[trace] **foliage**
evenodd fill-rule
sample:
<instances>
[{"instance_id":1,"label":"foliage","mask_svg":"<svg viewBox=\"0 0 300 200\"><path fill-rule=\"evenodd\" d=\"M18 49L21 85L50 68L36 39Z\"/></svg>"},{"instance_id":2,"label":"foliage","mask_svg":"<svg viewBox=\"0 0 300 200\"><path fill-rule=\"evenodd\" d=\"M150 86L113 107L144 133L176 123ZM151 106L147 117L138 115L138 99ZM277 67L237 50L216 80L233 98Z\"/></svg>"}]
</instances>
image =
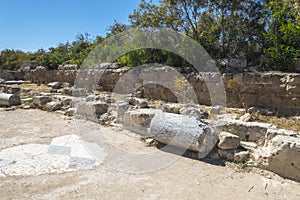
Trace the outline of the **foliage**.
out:
<instances>
[{"instance_id":1,"label":"foliage","mask_svg":"<svg viewBox=\"0 0 300 200\"><path fill-rule=\"evenodd\" d=\"M19 50L11 50L7 49L2 51L1 50L0 59L0 64L1 68L11 70L15 70L21 67L22 63L26 60L30 59L28 54L25 53Z\"/></svg>"},{"instance_id":2,"label":"foliage","mask_svg":"<svg viewBox=\"0 0 300 200\"><path fill-rule=\"evenodd\" d=\"M160 27L169 28L184 34L194 39L204 47L213 59L218 59L237 58L242 57L247 58L248 62L260 64L262 54L264 57L261 69L268 70L295 71L295 58L300 57L300 8L299 1L295 0L232 0L161 0L153 2L150 0L142 0L138 6L129 17L130 25L123 24L116 21L109 27L106 37L97 36L93 41L88 33L76 35L75 41L58 44L56 47L52 47L47 50L41 49L33 53L10 49L3 50L0 54L0 67L4 69L16 70L19 69L24 61L36 61L49 69L56 69L59 65L67 63L81 65L89 53L107 38L118 34L131 28ZM135 50L125 54L116 59L111 57L115 54L127 51L120 50L118 45L111 49L111 45L105 44L103 49L93 56L94 60L87 60L86 65L102 58L106 61L114 60L124 66L135 66L147 63L161 63L171 66L186 67L190 65L189 63L179 56L173 53L163 50L147 48Z\"/></svg>"},{"instance_id":3,"label":"foliage","mask_svg":"<svg viewBox=\"0 0 300 200\"><path fill-rule=\"evenodd\" d=\"M225 58L232 57L247 56L252 48L256 41L260 40L262 36L262 31L265 26L262 13L262 2L258 1L244 0L237 0L233 1L225 0L214 0L210 1L198 0L180 0L176 1L172 0L160 0L158 5L148 1L142 0L138 8L129 17L133 26L138 27L166 27L185 34L189 36L198 42L215 58Z\"/></svg>"},{"instance_id":4,"label":"foliage","mask_svg":"<svg viewBox=\"0 0 300 200\"><path fill-rule=\"evenodd\" d=\"M265 56L264 65L263 64L264 69L268 69L286 71L294 71L295 65L295 58L300 55L300 3L295 0L285 0L283 1L271 1L266 5L269 11L270 16L269 27L267 31L264 35L265 39L265 45L264 52Z\"/></svg>"}]
</instances>

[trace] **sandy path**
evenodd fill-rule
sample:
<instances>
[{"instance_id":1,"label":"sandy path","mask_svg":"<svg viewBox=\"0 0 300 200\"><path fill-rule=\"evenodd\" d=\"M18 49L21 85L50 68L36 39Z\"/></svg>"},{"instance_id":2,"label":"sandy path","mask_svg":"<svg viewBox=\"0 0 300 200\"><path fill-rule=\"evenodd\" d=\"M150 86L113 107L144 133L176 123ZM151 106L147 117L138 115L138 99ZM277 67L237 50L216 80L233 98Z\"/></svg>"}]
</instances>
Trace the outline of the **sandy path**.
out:
<instances>
[{"instance_id":1,"label":"sandy path","mask_svg":"<svg viewBox=\"0 0 300 200\"><path fill-rule=\"evenodd\" d=\"M83 170L72 172L45 174L37 176L16 176L0 177L0 199L117 199L296 199L300 199L300 184L277 176L270 173L271 179L254 172L239 172L228 166L224 167L210 164L196 160L183 157L179 157L173 164L160 170L148 173L135 174L116 171L102 164L91 170ZM0 111L0 150L15 146L32 143L43 144L50 144L52 139L57 136L68 135L76 133L76 129L72 120L68 120L63 116L53 113L49 113L37 110L17 110L13 111ZM131 146L146 151L156 151L155 147L147 147L138 139L123 135L119 137L115 135L121 134L115 130L110 128L106 128L107 134L116 137L125 149ZM125 145L121 142L125 140Z\"/></svg>"}]
</instances>

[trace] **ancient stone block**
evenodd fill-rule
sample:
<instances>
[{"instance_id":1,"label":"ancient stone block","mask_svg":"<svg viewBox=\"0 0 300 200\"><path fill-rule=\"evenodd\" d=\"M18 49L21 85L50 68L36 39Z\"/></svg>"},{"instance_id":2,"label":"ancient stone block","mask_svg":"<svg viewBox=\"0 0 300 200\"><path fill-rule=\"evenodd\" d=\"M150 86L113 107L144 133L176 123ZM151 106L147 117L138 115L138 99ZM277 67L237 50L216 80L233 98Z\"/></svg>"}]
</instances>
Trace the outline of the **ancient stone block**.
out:
<instances>
[{"instance_id":1,"label":"ancient stone block","mask_svg":"<svg viewBox=\"0 0 300 200\"><path fill-rule=\"evenodd\" d=\"M222 132L219 134L219 138L218 147L221 149L227 150L230 149L236 149L240 144L240 138L236 135L232 134L228 132Z\"/></svg>"},{"instance_id":2,"label":"ancient stone block","mask_svg":"<svg viewBox=\"0 0 300 200\"><path fill-rule=\"evenodd\" d=\"M42 107L47 104L47 103L52 101L51 97L45 96L35 96L34 98L33 96L33 101L34 105L39 106L37 107Z\"/></svg>"},{"instance_id":3,"label":"ancient stone block","mask_svg":"<svg viewBox=\"0 0 300 200\"><path fill-rule=\"evenodd\" d=\"M255 159L258 161L262 168L272 171L286 178L293 179L300 182L300 137L291 137L282 135L278 135L268 141L265 147L261 149L256 151L254 154Z\"/></svg>"}]
</instances>

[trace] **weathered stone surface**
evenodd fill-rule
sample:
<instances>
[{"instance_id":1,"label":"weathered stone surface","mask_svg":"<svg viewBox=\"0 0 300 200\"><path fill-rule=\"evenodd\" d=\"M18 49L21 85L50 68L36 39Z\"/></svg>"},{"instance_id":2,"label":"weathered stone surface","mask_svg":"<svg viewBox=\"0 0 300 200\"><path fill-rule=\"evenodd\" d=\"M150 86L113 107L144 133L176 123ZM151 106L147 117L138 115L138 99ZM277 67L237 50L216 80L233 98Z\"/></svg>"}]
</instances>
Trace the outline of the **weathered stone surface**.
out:
<instances>
[{"instance_id":1,"label":"weathered stone surface","mask_svg":"<svg viewBox=\"0 0 300 200\"><path fill-rule=\"evenodd\" d=\"M107 103L103 102L93 102L92 105L94 106L96 115L100 115L106 113L108 110L109 105Z\"/></svg>"},{"instance_id":2,"label":"weathered stone surface","mask_svg":"<svg viewBox=\"0 0 300 200\"><path fill-rule=\"evenodd\" d=\"M50 93L58 93L58 90L56 89L52 89L54 88L50 89Z\"/></svg>"},{"instance_id":3,"label":"weathered stone surface","mask_svg":"<svg viewBox=\"0 0 300 200\"><path fill-rule=\"evenodd\" d=\"M53 89L61 89L63 85L63 83L61 82L50 82L52 83L48 83L47 86L52 88Z\"/></svg>"},{"instance_id":4,"label":"weathered stone surface","mask_svg":"<svg viewBox=\"0 0 300 200\"><path fill-rule=\"evenodd\" d=\"M155 114L157 111L158 110L150 109L140 109L136 110L132 110L125 112L123 125L126 129L139 134L143 136L151 136L149 128L150 126L151 121L155 115Z\"/></svg>"},{"instance_id":5,"label":"weathered stone surface","mask_svg":"<svg viewBox=\"0 0 300 200\"><path fill-rule=\"evenodd\" d=\"M33 101L34 105L35 105L41 108L42 107L47 104L47 103L52 101L51 97L45 96L35 96L34 98L33 96Z\"/></svg>"},{"instance_id":6,"label":"weathered stone surface","mask_svg":"<svg viewBox=\"0 0 300 200\"><path fill-rule=\"evenodd\" d=\"M231 149L231 150L218 149L217 152L218 150L218 154L220 158L230 161L233 161L234 159L235 150Z\"/></svg>"},{"instance_id":7,"label":"weathered stone surface","mask_svg":"<svg viewBox=\"0 0 300 200\"><path fill-rule=\"evenodd\" d=\"M173 114L177 114L181 113L179 111L182 106L183 105L172 103L165 103L167 104L163 104L162 109L164 112L175 113Z\"/></svg>"},{"instance_id":8,"label":"weathered stone surface","mask_svg":"<svg viewBox=\"0 0 300 200\"><path fill-rule=\"evenodd\" d=\"M60 65L58 68L58 70L77 70L78 69L78 65L74 64L68 64L64 65Z\"/></svg>"},{"instance_id":9,"label":"weathered stone surface","mask_svg":"<svg viewBox=\"0 0 300 200\"><path fill-rule=\"evenodd\" d=\"M183 115L193 116L194 117L198 119L198 120L203 119L207 119L208 117L208 113L206 111L198 109L194 107L188 106L190 107L185 107L187 106L180 108L179 113Z\"/></svg>"},{"instance_id":10,"label":"weathered stone surface","mask_svg":"<svg viewBox=\"0 0 300 200\"><path fill-rule=\"evenodd\" d=\"M152 146L153 146L153 145L155 142L155 140L151 138L147 138L145 141L146 146L149 146L147 147Z\"/></svg>"},{"instance_id":11,"label":"weathered stone surface","mask_svg":"<svg viewBox=\"0 0 300 200\"><path fill-rule=\"evenodd\" d=\"M24 104L29 104L33 102L33 98L24 98L26 99L21 99L21 103Z\"/></svg>"},{"instance_id":12,"label":"weathered stone surface","mask_svg":"<svg viewBox=\"0 0 300 200\"><path fill-rule=\"evenodd\" d=\"M62 95L63 94L72 96L73 92L73 89L70 87L64 87L62 91Z\"/></svg>"},{"instance_id":13,"label":"weathered stone surface","mask_svg":"<svg viewBox=\"0 0 300 200\"><path fill-rule=\"evenodd\" d=\"M236 149L240 144L240 140L239 136L232 134L228 132L221 132L219 135L219 140L218 147L221 149L227 150L230 149Z\"/></svg>"},{"instance_id":14,"label":"weathered stone surface","mask_svg":"<svg viewBox=\"0 0 300 200\"><path fill-rule=\"evenodd\" d=\"M239 120L247 122L253 121L252 117L250 113L245 113L245 114L241 116Z\"/></svg>"},{"instance_id":15,"label":"weathered stone surface","mask_svg":"<svg viewBox=\"0 0 300 200\"><path fill-rule=\"evenodd\" d=\"M7 87L7 93L12 94L16 94L20 92L21 91L20 86L16 85L12 85L14 86Z\"/></svg>"},{"instance_id":16,"label":"weathered stone surface","mask_svg":"<svg viewBox=\"0 0 300 200\"><path fill-rule=\"evenodd\" d=\"M116 118L108 113L105 113L101 115L99 119L99 123L102 125L108 125Z\"/></svg>"},{"instance_id":17,"label":"weathered stone surface","mask_svg":"<svg viewBox=\"0 0 300 200\"><path fill-rule=\"evenodd\" d=\"M63 98L62 101L62 105L65 106L71 106L73 99L72 97L65 97L67 98Z\"/></svg>"},{"instance_id":18,"label":"weathered stone surface","mask_svg":"<svg viewBox=\"0 0 300 200\"><path fill-rule=\"evenodd\" d=\"M236 120L237 119L237 115L235 114L219 114L221 115L217 115L217 119L220 120L225 121Z\"/></svg>"},{"instance_id":19,"label":"weathered stone surface","mask_svg":"<svg viewBox=\"0 0 300 200\"><path fill-rule=\"evenodd\" d=\"M40 144L27 144L19 146L15 146L10 148L4 149L0 151L0 174L5 174L5 176L36 176L38 175L56 172L67 172L86 169L91 169L95 166L99 165L99 159L98 161L93 158L87 150L82 140L76 135L68 135L60 137L53 138L53 139L50 145Z\"/></svg>"},{"instance_id":20,"label":"weathered stone surface","mask_svg":"<svg viewBox=\"0 0 300 200\"><path fill-rule=\"evenodd\" d=\"M269 141L267 143L264 147L255 151L253 155L262 168L272 171L286 178L293 179L300 182L300 137L292 137L281 135L277 135Z\"/></svg>"},{"instance_id":21,"label":"weathered stone surface","mask_svg":"<svg viewBox=\"0 0 300 200\"><path fill-rule=\"evenodd\" d=\"M162 143L187 149L193 150L199 152L199 157L202 158L206 156L214 147L218 139L218 137L214 130L194 117L175 114L169 113L160 112L155 115L151 122L150 127L150 131L153 138L158 141Z\"/></svg>"},{"instance_id":22,"label":"weathered stone surface","mask_svg":"<svg viewBox=\"0 0 300 200\"><path fill-rule=\"evenodd\" d=\"M134 97L129 97L127 100L130 106L131 105L138 106L140 108L148 108L148 102L142 99Z\"/></svg>"},{"instance_id":23,"label":"weathered stone surface","mask_svg":"<svg viewBox=\"0 0 300 200\"><path fill-rule=\"evenodd\" d=\"M248 150L252 151L259 146L258 145L258 144L254 142L250 142L242 141L240 142L240 146Z\"/></svg>"},{"instance_id":24,"label":"weathered stone surface","mask_svg":"<svg viewBox=\"0 0 300 200\"><path fill-rule=\"evenodd\" d=\"M69 108L69 109L65 111L64 115L69 116L74 116L75 112L76 114L77 109L75 108Z\"/></svg>"},{"instance_id":25,"label":"weathered stone surface","mask_svg":"<svg viewBox=\"0 0 300 200\"><path fill-rule=\"evenodd\" d=\"M247 151L239 151L241 152L236 152L234 155L234 161L240 163L244 162L248 159L249 155L249 152Z\"/></svg>"},{"instance_id":26,"label":"weathered stone surface","mask_svg":"<svg viewBox=\"0 0 300 200\"><path fill-rule=\"evenodd\" d=\"M239 120L228 120L230 121L226 121L223 127L223 130L234 134L239 136L242 141L245 141L256 142L259 144L263 144L265 139L265 135L268 129L273 128L277 128L273 125L265 123L253 122L246 122Z\"/></svg>"},{"instance_id":27,"label":"weathered stone surface","mask_svg":"<svg viewBox=\"0 0 300 200\"><path fill-rule=\"evenodd\" d=\"M271 72L269 73L260 73L226 74L222 75L226 92L227 104L228 107L243 107L247 109L253 106L266 108L270 107L271 111L270 112L266 110L265 114L270 115L278 114L281 115L300 115L300 103L299 99L300 87L300 75L295 73L283 73ZM78 72L75 67L65 70L53 70L49 71L45 70L32 70L18 77L15 75L19 72L9 72L10 76L6 76L9 78L1 77L7 80L24 79L41 83L60 82L67 82L73 84L76 78ZM169 80L166 67L162 67L154 74L146 70L142 72L138 79L138 83L144 83L145 80L147 84L141 90L144 98L161 99L171 102L175 102L178 100L174 94L170 89L154 84L149 83L155 74L159 74L158 79L165 80ZM214 78L217 73L194 73L192 74L185 74L190 84L192 85L198 100L200 104L211 105L211 100L208 88L207 87L206 83L218 84L218 79ZM111 69L108 67L110 69L107 69L101 78L99 85L104 91L113 91L116 84L122 76L124 74L130 70L129 68ZM210 78L202 78L207 75ZM0 70L0 76L3 74Z\"/></svg>"},{"instance_id":28,"label":"weathered stone surface","mask_svg":"<svg viewBox=\"0 0 300 200\"><path fill-rule=\"evenodd\" d=\"M122 123L124 121L124 117L125 113L129 108L129 106L128 102L117 102L116 105L115 110L116 122L118 123Z\"/></svg>"},{"instance_id":29,"label":"weathered stone surface","mask_svg":"<svg viewBox=\"0 0 300 200\"><path fill-rule=\"evenodd\" d=\"M55 102L51 101L53 102L48 102L45 106L45 110L51 112L55 111L60 110L62 106L60 102Z\"/></svg>"},{"instance_id":30,"label":"weathered stone surface","mask_svg":"<svg viewBox=\"0 0 300 200\"><path fill-rule=\"evenodd\" d=\"M107 112L109 105L103 102L86 102L79 104L77 107L77 114L80 115L84 116L85 118L90 119L93 121L100 117L100 115L101 115Z\"/></svg>"},{"instance_id":31,"label":"weathered stone surface","mask_svg":"<svg viewBox=\"0 0 300 200\"><path fill-rule=\"evenodd\" d=\"M19 105L21 102L20 97L18 95L12 94L0 94L0 106L10 106Z\"/></svg>"},{"instance_id":32,"label":"weathered stone surface","mask_svg":"<svg viewBox=\"0 0 300 200\"><path fill-rule=\"evenodd\" d=\"M300 133L290 130L282 129L268 129L266 135L266 140L270 140L275 137L275 136L280 135L291 137L300 137Z\"/></svg>"}]
</instances>

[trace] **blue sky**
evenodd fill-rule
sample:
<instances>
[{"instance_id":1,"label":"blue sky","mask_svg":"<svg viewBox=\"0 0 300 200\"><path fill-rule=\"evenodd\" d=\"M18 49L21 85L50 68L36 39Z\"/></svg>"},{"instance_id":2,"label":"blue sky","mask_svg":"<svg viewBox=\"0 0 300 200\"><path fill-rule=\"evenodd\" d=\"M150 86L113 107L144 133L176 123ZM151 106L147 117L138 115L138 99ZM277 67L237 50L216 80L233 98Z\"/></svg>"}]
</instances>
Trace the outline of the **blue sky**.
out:
<instances>
[{"instance_id":1,"label":"blue sky","mask_svg":"<svg viewBox=\"0 0 300 200\"><path fill-rule=\"evenodd\" d=\"M128 23L128 15L132 13L134 9L138 7L140 0L0 0L0 51L4 49L17 49L25 51L34 51L40 48L47 49L52 46L69 41L73 41L78 34L88 32L93 36L102 35L104 36L109 26L112 25L114 20L124 23Z\"/></svg>"}]
</instances>

